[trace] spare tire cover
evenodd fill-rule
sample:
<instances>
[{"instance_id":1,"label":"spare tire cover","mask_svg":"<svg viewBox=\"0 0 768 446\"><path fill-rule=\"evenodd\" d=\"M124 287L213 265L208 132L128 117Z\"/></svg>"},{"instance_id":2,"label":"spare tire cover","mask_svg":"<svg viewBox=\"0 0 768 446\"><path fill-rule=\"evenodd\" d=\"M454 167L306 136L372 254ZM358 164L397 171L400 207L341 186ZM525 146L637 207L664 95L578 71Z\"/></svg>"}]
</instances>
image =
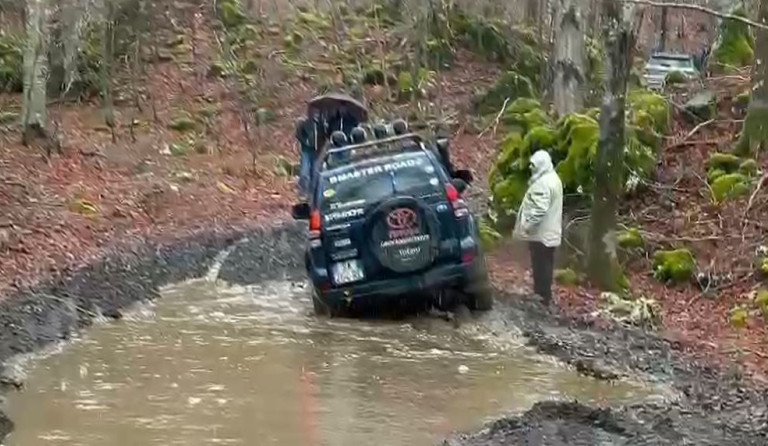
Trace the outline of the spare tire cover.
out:
<instances>
[{"instance_id":1,"label":"spare tire cover","mask_svg":"<svg viewBox=\"0 0 768 446\"><path fill-rule=\"evenodd\" d=\"M433 263L439 241L438 224L435 216L427 206L414 198L408 197L392 198L383 203L371 214L369 223L370 249L383 267L398 273L411 272L425 268Z\"/></svg>"}]
</instances>

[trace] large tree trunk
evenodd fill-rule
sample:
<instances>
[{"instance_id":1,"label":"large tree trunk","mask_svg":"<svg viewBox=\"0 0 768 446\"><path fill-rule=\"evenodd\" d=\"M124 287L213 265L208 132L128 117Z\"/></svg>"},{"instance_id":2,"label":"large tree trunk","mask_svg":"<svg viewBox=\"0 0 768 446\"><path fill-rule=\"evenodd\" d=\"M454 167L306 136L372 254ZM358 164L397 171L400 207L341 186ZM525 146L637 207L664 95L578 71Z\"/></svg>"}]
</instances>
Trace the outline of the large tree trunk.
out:
<instances>
[{"instance_id":1,"label":"large tree trunk","mask_svg":"<svg viewBox=\"0 0 768 446\"><path fill-rule=\"evenodd\" d=\"M48 69L47 64L46 0L27 0L27 7L25 15L27 40L23 58L24 72L22 123L23 129L23 143L26 145L36 138L46 138L46 82Z\"/></svg>"},{"instance_id":2,"label":"large tree trunk","mask_svg":"<svg viewBox=\"0 0 768 446\"><path fill-rule=\"evenodd\" d=\"M559 7L557 12L555 46L554 57L554 101L555 109L560 116L575 112L581 109L583 105L583 99L585 44L583 13L585 0L559 0Z\"/></svg>"},{"instance_id":3,"label":"large tree trunk","mask_svg":"<svg viewBox=\"0 0 768 446\"><path fill-rule=\"evenodd\" d=\"M525 18L526 22L530 25L538 23L540 15L540 8L542 0L526 0L525 7Z\"/></svg>"},{"instance_id":4,"label":"large tree trunk","mask_svg":"<svg viewBox=\"0 0 768 446\"><path fill-rule=\"evenodd\" d=\"M606 43L607 63L607 87L600 115L600 133L594 170L595 174L595 183L591 219L589 255L589 274L593 284L605 290L617 290L620 286L621 271L616 254L616 222L618 202L623 193L624 183L623 172L625 136L625 101L631 64L634 37L628 19L624 17L622 4L613 0L604 0L603 6L604 39Z\"/></svg>"},{"instance_id":5,"label":"large tree trunk","mask_svg":"<svg viewBox=\"0 0 768 446\"><path fill-rule=\"evenodd\" d=\"M666 51L667 42L668 38L668 7L661 7L661 19L660 24L661 28L660 35L660 41L658 47L659 51Z\"/></svg>"},{"instance_id":6,"label":"large tree trunk","mask_svg":"<svg viewBox=\"0 0 768 446\"><path fill-rule=\"evenodd\" d=\"M768 84L765 84L768 80L768 31L761 29L756 29L755 52L755 58L752 83L753 87L752 95L743 130L736 148L738 153L744 156L756 155L768 147ZM757 22L762 23L768 23L768 1L764 0L760 3Z\"/></svg>"}]
</instances>

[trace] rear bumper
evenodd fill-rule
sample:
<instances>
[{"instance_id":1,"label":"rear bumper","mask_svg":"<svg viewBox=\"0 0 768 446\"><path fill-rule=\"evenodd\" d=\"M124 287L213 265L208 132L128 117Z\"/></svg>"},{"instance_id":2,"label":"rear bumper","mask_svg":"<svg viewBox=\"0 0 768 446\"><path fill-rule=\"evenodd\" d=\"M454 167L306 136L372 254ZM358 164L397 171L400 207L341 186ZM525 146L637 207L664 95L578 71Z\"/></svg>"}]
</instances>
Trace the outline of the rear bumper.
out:
<instances>
[{"instance_id":1,"label":"rear bumper","mask_svg":"<svg viewBox=\"0 0 768 446\"><path fill-rule=\"evenodd\" d=\"M335 305L361 299L386 299L397 296L424 291L434 290L452 287L461 287L472 293L475 287L481 288L487 286L488 279L485 263L483 257L479 257L470 263L439 266L418 274L408 275L392 279L364 282L347 286L333 288L325 292L318 290L318 294L327 304Z\"/></svg>"}]
</instances>

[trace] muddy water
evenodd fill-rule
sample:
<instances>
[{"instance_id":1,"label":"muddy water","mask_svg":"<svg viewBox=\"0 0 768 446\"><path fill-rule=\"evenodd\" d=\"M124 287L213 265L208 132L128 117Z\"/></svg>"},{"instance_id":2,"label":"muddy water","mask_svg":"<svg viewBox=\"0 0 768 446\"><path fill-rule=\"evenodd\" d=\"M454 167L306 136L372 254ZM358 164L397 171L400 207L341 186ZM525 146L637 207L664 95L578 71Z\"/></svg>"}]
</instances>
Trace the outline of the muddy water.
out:
<instances>
[{"instance_id":1,"label":"muddy water","mask_svg":"<svg viewBox=\"0 0 768 446\"><path fill-rule=\"evenodd\" d=\"M452 431L479 427L487 419L505 412L524 410L540 399L565 398L600 404L623 403L647 399L658 391L635 384L611 384L581 377L523 347L519 339L500 319L500 311L492 312L459 326L433 316L401 321L326 320L313 317L305 288L300 284L279 281L245 289L203 280L169 287L155 304L140 306L118 323L98 324L87 335L28 365L27 391L9 395L8 412L17 425L7 446L63 445L101 446L168 445L431 445Z\"/></svg>"}]
</instances>

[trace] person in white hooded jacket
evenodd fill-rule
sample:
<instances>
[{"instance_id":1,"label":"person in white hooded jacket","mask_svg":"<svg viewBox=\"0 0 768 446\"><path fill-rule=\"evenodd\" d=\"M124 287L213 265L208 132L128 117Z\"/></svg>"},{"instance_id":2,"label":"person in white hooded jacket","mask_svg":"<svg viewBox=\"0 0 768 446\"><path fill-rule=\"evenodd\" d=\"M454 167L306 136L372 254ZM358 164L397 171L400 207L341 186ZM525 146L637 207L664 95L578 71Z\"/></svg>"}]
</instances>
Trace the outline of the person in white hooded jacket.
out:
<instances>
[{"instance_id":1,"label":"person in white hooded jacket","mask_svg":"<svg viewBox=\"0 0 768 446\"><path fill-rule=\"evenodd\" d=\"M539 150L530 158L531 179L517 216L513 235L516 239L528 242L531 256L534 284L534 293L544 299L545 304L549 305L551 301L551 286L553 277L555 249L561 244L562 232L562 222L563 188L561 180L555 170L550 155L545 151Z\"/></svg>"}]
</instances>

